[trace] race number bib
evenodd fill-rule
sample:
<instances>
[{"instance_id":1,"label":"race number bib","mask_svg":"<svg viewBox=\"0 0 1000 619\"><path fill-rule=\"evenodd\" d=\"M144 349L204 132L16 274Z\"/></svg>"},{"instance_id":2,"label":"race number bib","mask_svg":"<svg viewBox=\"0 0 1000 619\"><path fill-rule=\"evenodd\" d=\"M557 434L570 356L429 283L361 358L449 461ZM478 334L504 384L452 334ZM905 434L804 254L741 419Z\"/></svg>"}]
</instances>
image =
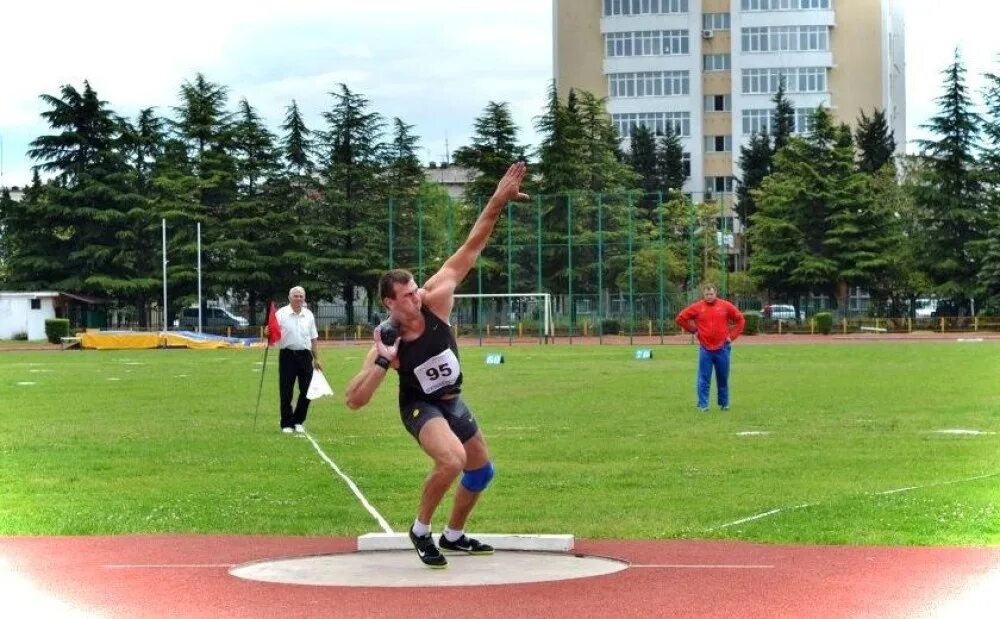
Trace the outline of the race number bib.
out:
<instances>
[{"instance_id":1,"label":"race number bib","mask_svg":"<svg viewBox=\"0 0 1000 619\"><path fill-rule=\"evenodd\" d=\"M447 349L415 367L414 372L425 394L431 394L444 387L453 385L458 379L460 372L459 360L451 349Z\"/></svg>"}]
</instances>

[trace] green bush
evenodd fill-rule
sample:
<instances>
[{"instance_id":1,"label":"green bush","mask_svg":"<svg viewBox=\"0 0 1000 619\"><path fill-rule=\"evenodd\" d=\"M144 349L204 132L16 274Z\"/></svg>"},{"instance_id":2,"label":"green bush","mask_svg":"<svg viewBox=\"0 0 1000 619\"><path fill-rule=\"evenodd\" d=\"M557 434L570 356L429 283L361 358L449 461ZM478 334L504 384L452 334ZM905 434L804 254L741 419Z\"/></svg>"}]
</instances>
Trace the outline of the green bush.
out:
<instances>
[{"instance_id":1,"label":"green bush","mask_svg":"<svg viewBox=\"0 0 1000 619\"><path fill-rule=\"evenodd\" d=\"M622 323L616 319L603 319L601 325L601 334L616 334L622 331Z\"/></svg>"},{"instance_id":2,"label":"green bush","mask_svg":"<svg viewBox=\"0 0 1000 619\"><path fill-rule=\"evenodd\" d=\"M60 343L61 338L69 336L70 328L70 322L66 319L47 319L45 322L45 332L49 342L55 344Z\"/></svg>"},{"instance_id":3,"label":"green bush","mask_svg":"<svg viewBox=\"0 0 1000 619\"><path fill-rule=\"evenodd\" d=\"M24 341L28 340L28 336L27 332L17 332L13 334L11 339L17 341Z\"/></svg>"},{"instance_id":4,"label":"green bush","mask_svg":"<svg viewBox=\"0 0 1000 619\"><path fill-rule=\"evenodd\" d=\"M814 317L817 331L822 334L827 335L831 333L833 326L833 315L829 312L818 312Z\"/></svg>"},{"instance_id":5,"label":"green bush","mask_svg":"<svg viewBox=\"0 0 1000 619\"><path fill-rule=\"evenodd\" d=\"M743 331L744 335L755 335L759 334L761 330L762 318L759 312L750 311L743 313L746 322Z\"/></svg>"}]
</instances>

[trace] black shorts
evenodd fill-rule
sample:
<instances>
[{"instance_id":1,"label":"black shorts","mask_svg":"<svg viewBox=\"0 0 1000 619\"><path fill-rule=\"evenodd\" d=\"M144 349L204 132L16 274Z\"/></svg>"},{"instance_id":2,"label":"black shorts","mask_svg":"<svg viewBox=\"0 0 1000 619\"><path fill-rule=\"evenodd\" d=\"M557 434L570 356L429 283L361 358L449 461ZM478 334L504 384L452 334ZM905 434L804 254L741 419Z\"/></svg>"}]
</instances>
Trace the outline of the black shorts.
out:
<instances>
[{"instance_id":1,"label":"black shorts","mask_svg":"<svg viewBox=\"0 0 1000 619\"><path fill-rule=\"evenodd\" d=\"M409 433L419 442L419 433L425 423L431 419L439 417L444 418L455 435L464 443L473 437L479 430L475 417L460 397L448 400L440 400L432 402L424 401L413 401L400 408L401 421Z\"/></svg>"}]
</instances>

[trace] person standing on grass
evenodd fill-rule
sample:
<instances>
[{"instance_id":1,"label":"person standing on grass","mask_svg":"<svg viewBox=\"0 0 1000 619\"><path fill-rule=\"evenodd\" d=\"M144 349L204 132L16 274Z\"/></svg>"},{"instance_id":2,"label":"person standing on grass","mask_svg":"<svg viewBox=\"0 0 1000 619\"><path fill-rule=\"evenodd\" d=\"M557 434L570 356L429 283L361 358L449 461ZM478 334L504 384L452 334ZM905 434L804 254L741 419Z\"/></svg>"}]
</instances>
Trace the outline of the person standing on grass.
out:
<instances>
[{"instance_id":1,"label":"person standing on grass","mask_svg":"<svg viewBox=\"0 0 1000 619\"><path fill-rule=\"evenodd\" d=\"M485 246L507 202L529 199L519 190L526 172L526 164L519 162L510 166L463 244L420 289L410 272L401 269L386 271L379 283L380 296L391 317L374 331L374 343L363 362L360 372L352 379L345 390L347 407L355 410L367 404L392 366L399 376L399 409L403 425L433 462L433 467L423 486L418 513L409 531L409 537L423 563L431 568L444 568L448 564L431 537L431 523L434 512L457 477L462 473L448 524L439 540L441 549L477 555L494 553L492 547L464 534L465 523L480 495L494 476L494 469L484 438L472 413L460 396L462 377L457 345L448 321L453 308L456 287L464 280Z\"/></svg>"},{"instance_id":2,"label":"person standing on grass","mask_svg":"<svg viewBox=\"0 0 1000 619\"><path fill-rule=\"evenodd\" d=\"M702 286L703 299L688 306L677 315L676 322L681 329L696 335L699 343L699 359L696 386L698 410L708 412L712 371L714 367L717 387L717 401L720 408L724 411L728 410L730 405L728 380L730 371L731 343L741 334L745 324L744 316L731 302L718 298L715 284L707 283Z\"/></svg>"},{"instance_id":3,"label":"person standing on grass","mask_svg":"<svg viewBox=\"0 0 1000 619\"><path fill-rule=\"evenodd\" d=\"M306 294L302 286L295 286L289 290L289 304L280 308L275 314L280 328L279 357L280 428L283 433L305 433L304 424L308 413L309 401L306 396L311 382L313 370L322 370L318 353L318 333L314 316L305 305ZM299 390L296 405L292 408L293 390L297 379ZM269 334L269 328L265 328L265 335Z\"/></svg>"}]
</instances>

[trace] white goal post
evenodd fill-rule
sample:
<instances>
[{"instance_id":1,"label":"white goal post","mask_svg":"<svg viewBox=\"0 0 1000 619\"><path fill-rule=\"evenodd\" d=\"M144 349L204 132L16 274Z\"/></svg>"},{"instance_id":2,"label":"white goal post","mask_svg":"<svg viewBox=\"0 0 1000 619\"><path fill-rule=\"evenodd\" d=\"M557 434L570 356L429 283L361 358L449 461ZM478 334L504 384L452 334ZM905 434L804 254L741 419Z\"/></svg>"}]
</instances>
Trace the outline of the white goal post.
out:
<instances>
[{"instance_id":1,"label":"white goal post","mask_svg":"<svg viewBox=\"0 0 1000 619\"><path fill-rule=\"evenodd\" d=\"M548 293L471 293L469 294L455 294L454 298L481 299L497 298L516 299L525 299L529 298L540 299L543 306L543 336L553 336L551 294Z\"/></svg>"}]
</instances>

